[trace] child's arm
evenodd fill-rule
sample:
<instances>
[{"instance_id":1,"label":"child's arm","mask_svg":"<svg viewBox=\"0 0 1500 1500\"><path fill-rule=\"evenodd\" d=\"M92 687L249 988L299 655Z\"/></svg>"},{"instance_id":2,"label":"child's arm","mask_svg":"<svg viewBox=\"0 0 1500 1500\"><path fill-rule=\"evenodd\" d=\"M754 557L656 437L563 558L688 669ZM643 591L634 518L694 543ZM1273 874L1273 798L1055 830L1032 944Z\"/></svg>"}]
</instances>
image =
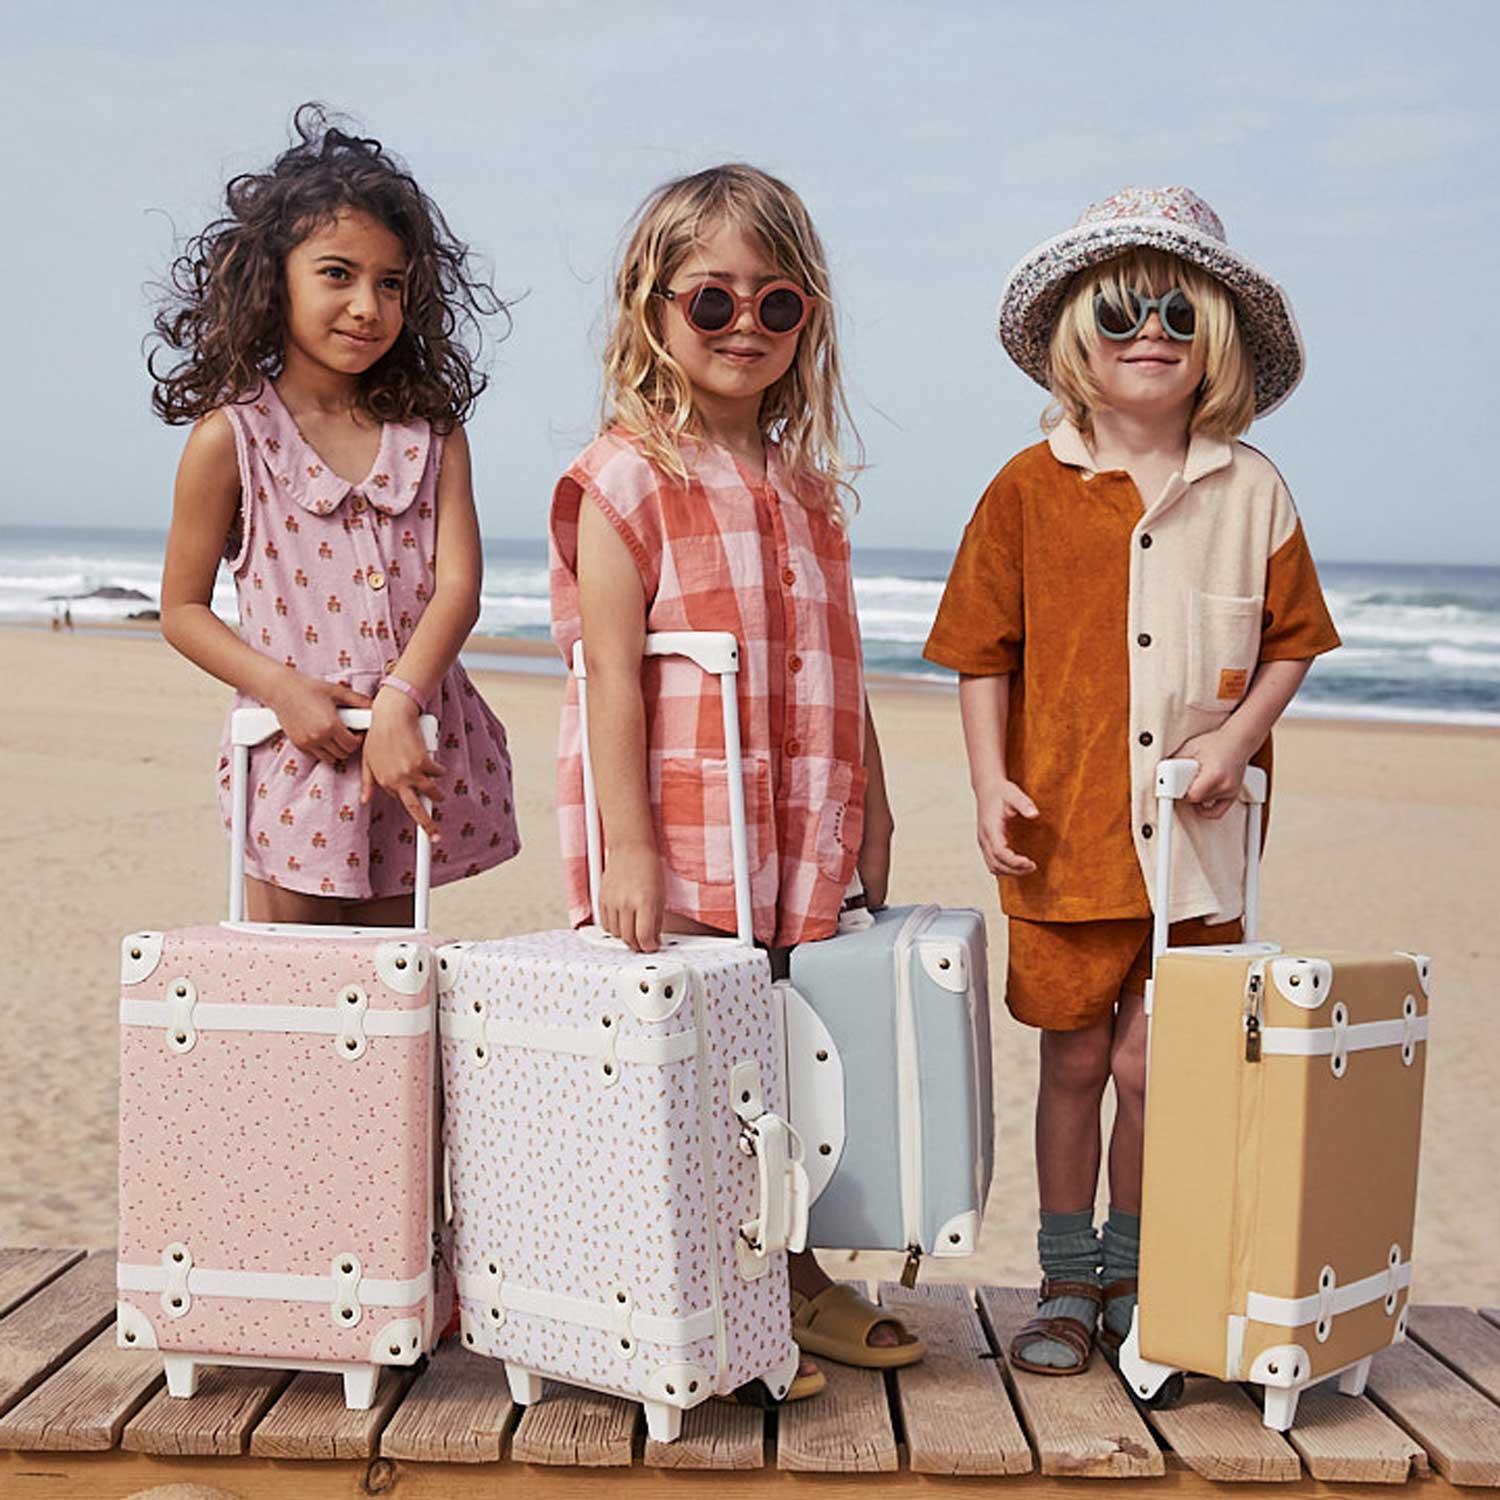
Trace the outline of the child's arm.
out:
<instances>
[{"instance_id":1,"label":"child's arm","mask_svg":"<svg viewBox=\"0 0 1500 1500\"><path fill-rule=\"evenodd\" d=\"M1244 700L1218 729L1192 738L1179 747L1174 756L1198 760L1200 768L1185 796L1194 805L1199 815L1213 820L1224 816L1237 799L1247 766L1301 685L1311 665L1311 659L1264 661L1259 667Z\"/></svg>"},{"instance_id":2,"label":"child's arm","mask_svg":"<svg viewBox=\"0 0 1500 1500\"><path fill-rule=\"evenodd\" d=\"M273 709L284 732L299 749L329 763L356 752L360 739L337 719L338 706L369 707L369 699L351 689L302 675L253 649L211 611L211 600L218 567L240 500L240 483L234 436L228 417L220 410L199 421L190 433L178 470L161 587L161 627L164 638L198 667Z\"/></svg>"},{"instance_id":3,"label":"child's arm","mask_svg":"<svg viewBox=\"0 0 1500 1500\"><path fill-rule=\"evenodd\" d=\"M437 534L433 592L406 647L385 674L406 681L434 712L433 700L479 616L483 565L482 546L472 490L470 452L464 428L457 427L446 437L436 494ZM369 802L376 784L400 800L412 818L438 840L437 828L418 798L425 796L439 803L444 795L435 778L443 774L440 763L428 753L416 725L420 711L415 700L397 688L378 689L362 762L362 801Z\"/></svg>"},{"instance_id":4,"label":"child's arm","mask_svg":"<svg viewBox=\"0 0 1500 1500\"><path fill-rule=\"evenodd\" d=\"M961 717L973 788L977 805L977 838L988 869L995 875L1021 876L1036 870L1034 861L1011 848L1007 836L1007 821L1016 815L1033 820L1039 811L1026 793L1006 776L1005 751L1009 706L1010 673L986 675L960 674L959 691Z\"/></svg>"},{"instance_id":5,"label":"child's arm","mask_svg":"<svg viewBox=\"0 0 1500 1500\"><path fill-rule=\"evenodd\" d=\"M604 862L599 901L600 924L639 952L655 951L659 943L665 904L665 887L649 799L645 713L640 674L646 634L646 600L640 574L626 544L596 505L586 496L579 513L577 573L588 690L589 746L603 834Z\"/></svg>"},{"instance_id":6,"label":"child's arm","mask_svg":"<svg viewBox=\"0 0 1500 1500\"><path fill-rule=\"evenodd\" d=\"M865 718L864 762L867 772L863 835L857 861L858 874L870 908L877 909L886 904L894 823L885 782L881 752L869 704L866 698Z\"/></svg>"}]
</instances>

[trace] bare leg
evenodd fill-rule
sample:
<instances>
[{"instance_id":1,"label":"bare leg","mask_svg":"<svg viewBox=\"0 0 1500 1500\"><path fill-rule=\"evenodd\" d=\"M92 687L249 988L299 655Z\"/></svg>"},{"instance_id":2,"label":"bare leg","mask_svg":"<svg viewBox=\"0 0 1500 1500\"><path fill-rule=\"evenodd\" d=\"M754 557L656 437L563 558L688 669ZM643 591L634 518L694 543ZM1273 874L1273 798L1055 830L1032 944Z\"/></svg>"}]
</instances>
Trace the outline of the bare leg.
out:
<instances>
[{"instance_id":1,"label":"bare leg","mask_svg":"<svg viewBox=\"0 0 1500 1500\"><path fill-rule=\"evenodd\" d=\"M408 895L344 902L344 913L341 920L354 925L410 928L414 920L414 898Z\"/></svg>"},{"instance_id":2,"label":"bare leg","mask_svg":"<svg viewBox=\"0 0 1500 1500\"><path fill-rule=\"evenodd\" d=\"M1122 992L1116 1011L1109 1066L1116 1092L1116 1113L1109 1149L1110 1198L1112 1206L1130 1214L1140 1213L1144 1116L1147 1025L1143 994Z\"/></svg>"},{"instance_id":3,"label":"bare leg","mask_svg":"<svg viewBox=\"0 0 1500 1500\"><path fill-rule=\"evenodd\" d=\"M338 925L344 922L343 910L346 903L337 898L291 891L253 878L246 878L246 908L250 920L256 922L289 923L303 925Z\"/></svg>"},{"instance_id":4,"label":"bare leg","mask_svg":"<svg viewBox=\"0 0 1500 1500\"><path fill-rule=\"evenodd\" d=\"M1109 1017L1086 1029L1063 1032L1041 1031L1039 1088L1035 1120L1035 1141L1040 1205L1043 1212L1072 1213L1093 1208L1101 1157L1099 1110L1109 1075L1114 1019Z\"/></svg>"}]
</instances>

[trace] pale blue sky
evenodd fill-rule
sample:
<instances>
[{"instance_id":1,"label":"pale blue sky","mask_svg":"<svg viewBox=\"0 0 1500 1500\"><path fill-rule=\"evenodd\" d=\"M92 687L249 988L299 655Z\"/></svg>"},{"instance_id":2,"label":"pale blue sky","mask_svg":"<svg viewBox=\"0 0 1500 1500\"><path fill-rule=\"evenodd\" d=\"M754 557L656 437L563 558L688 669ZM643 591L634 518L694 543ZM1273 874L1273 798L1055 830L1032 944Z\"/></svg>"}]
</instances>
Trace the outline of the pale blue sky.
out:
<instances>
[{"instance_id":1,"label":"pale blue sky","mask_svg":"<svg viewBox=\"0 0 1500 1500\"><path fill-rule=\"evenodd\" d=\"M458 230L489 258L501 293L522 297L472 428L481 519L487 535L541 535L553 479L593 430L606 279L625 218L659 180L723 159L747 159L786 177L805 196L831 252L850 386L869 461L855 542L951 546L990 475L1032 440L1044 394L1009 364L993 337L993 309L1006 270L1024 252L1122 184L1188 183L1215 205L1234 244L1288 286L1308 345L1309 375L1287 406L1248 434L1286 473L1316 551L1324 557L1500 562L1500 531L1486 443L1500 416L1494 318L1500 202L1500 5L1483 1L1209 4L1160 8L1063 0L1022 4L765 3L714 8L650 3L317 3L83 5L12 0L6 10L0 149L8 212L0 261L8 300L0 395L11 437L0 521L164 526L182 434L151 417L140 342L149 318L145 284L167 264L175 232L196 231L215 211L224 177L265 164L284 143L291 108L312 96L347 111L406 158Z\"/></svg>"}]
</instances>

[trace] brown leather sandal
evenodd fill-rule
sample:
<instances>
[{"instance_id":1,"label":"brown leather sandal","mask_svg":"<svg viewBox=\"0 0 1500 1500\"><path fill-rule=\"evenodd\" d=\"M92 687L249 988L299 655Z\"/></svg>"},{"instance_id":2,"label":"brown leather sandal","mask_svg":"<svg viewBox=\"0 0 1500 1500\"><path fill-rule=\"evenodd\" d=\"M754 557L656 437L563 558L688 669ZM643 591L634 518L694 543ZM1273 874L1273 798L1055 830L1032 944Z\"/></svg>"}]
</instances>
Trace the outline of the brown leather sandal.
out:
<instances>
[{"instance_id":1,"label":"brown leather sandal","mask_svg":"<svg viewBox=\"0 0 1500 1500\"><path fill-rule=\"evenodd\" d=\"M1112 1359L1112 1364L1127 1334L1116 1333L1101 1315L1096 1336L1098 1343ZM1102 1304L1106 1306L1110 1302L1124 1296L1138 1295L1138 1281L1135 1277L1119 1279L1101 1288Z\"/></svg>"},{"instance_id":2,"label":"brown leather sandal","mask_svg":"<svg viewBox=\"0 0 1500 1500\"><path fill-rule=\"evenodd\" d=\"M1008 1359L1013 1368L1050 1376L1068 1376L1080 1373L1087 1367L1095 1338L1095 1324L1086 1324L1074 1316L1039 1316L1028 1321L1013 1338L1009 1347ZM1039 1305L1055 1298L1067 1296L1088 1300L1100 1309L1104 1301L1101 1289L1093 1283L1043 1278L1038 1295ZM1028 1345L1039 1340L1052 1340L1063 1345L1077 1356L1077 1363L1066 1368L1031 1362L1020 1352Z\"/></svg>"}]
</instances>

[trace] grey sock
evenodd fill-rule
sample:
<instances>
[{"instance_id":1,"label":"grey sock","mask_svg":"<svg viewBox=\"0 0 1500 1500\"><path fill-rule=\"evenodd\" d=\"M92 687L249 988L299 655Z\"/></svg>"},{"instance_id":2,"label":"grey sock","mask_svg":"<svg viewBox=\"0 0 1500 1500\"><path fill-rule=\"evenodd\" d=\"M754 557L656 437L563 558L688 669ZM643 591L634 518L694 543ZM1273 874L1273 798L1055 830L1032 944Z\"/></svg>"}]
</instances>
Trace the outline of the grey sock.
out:
<instances>
[{"instance_id":1,"label":"grey sock","mask_svg":"<svg viewBox=\"0 0 1500 1500\"><path fill-rule=\"evenodd\" d=\"M1090 1208L1074 1213L1042 1213L1038 1242L1038 1250L1044 1277L1099 1285L1100 1244ZM1066 1370L1079 1364L1075 1350L1053 1339L1039 1339L1026 1344L1021 1352L1029 1362ZM1037 1315L1048 1317L1073 1317L1091 1328L1097 1315L1097 1305L1083 1298L1063 1296L1041 1303Z\"/></svg>"},{"instance_id":2,"label":"grey sock","mask_svg":"<svg viewBox=\"0 0 1500 1500\"><path fill-rule=\"evenodd\" d=\"M1113 1282L1137 1276L1139 1263L1140 1219L1138 1214L1128 1214L1111 1207L1102 1235L1103 1266L1101 1280L1106 1287ZM1109 1328L1122 1337L1128 1334L1137 1299L1135 1293L1107 1300L1104 1310L1104 1319Z\"/></svg>"}]
</instances>

